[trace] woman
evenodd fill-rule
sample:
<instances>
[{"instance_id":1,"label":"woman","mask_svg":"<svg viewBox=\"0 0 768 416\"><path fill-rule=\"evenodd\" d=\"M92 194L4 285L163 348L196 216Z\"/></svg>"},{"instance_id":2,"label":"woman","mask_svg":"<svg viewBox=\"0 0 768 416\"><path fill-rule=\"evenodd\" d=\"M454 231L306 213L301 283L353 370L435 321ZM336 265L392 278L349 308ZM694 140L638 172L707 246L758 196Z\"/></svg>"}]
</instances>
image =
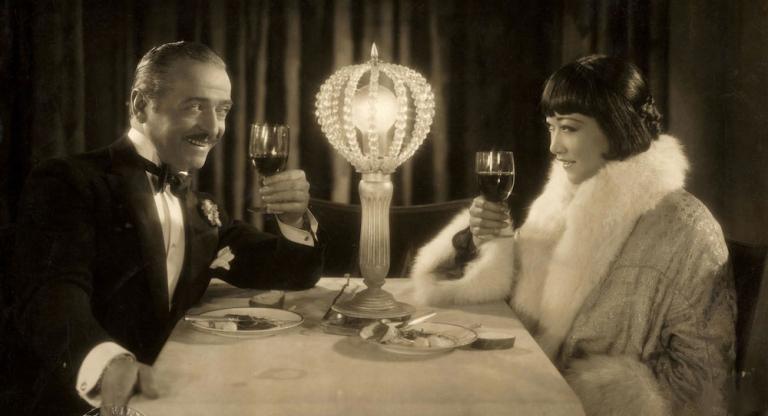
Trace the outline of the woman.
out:
<instances>
[{"instance_id":1,"label":"woman","mask_svg":"<svg viewBox=\"0 0 768 416\"><path fill-rule=\"evenodd\" d=\"M625 415L726 414L734 354L735 299L722 230L702 203L683 189L688 163L679 142L674 137L659 134L659 117L646 82L634 65L606 56L589 56L560 68L546 83L541 102L550 132L550 152L555 155L547 185L531 207L525 223L513 233L507 206L476 198L468 212L462 214L419 251L412 273L419 301L432 304L471 303L506 299L579 396L588 415L618 414Z\"/></svg>"}]
</instances>

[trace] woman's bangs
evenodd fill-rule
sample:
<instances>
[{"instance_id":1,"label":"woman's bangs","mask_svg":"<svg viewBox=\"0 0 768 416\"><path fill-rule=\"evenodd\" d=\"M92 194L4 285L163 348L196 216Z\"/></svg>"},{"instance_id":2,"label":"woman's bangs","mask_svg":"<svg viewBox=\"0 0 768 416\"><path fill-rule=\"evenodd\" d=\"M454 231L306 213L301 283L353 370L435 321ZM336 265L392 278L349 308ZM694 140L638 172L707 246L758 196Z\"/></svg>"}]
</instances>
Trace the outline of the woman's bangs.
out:
<instances>
[{"instance_id":1,"label":"woman's bangs","mask_svg":"<svg viewBox=\"0 0 768 416\"><path fill-rule=\"evenodd\" d=\"M549 79L542 94L541 103L542 112L547 116L552 116L556 113L561 114L567 114L578 113L591 116L593 104L591 99L593 95L592 89L584 78L573 72L569 71L561 71L564 73L556 73Z\"/></svg>"}]
</instances>

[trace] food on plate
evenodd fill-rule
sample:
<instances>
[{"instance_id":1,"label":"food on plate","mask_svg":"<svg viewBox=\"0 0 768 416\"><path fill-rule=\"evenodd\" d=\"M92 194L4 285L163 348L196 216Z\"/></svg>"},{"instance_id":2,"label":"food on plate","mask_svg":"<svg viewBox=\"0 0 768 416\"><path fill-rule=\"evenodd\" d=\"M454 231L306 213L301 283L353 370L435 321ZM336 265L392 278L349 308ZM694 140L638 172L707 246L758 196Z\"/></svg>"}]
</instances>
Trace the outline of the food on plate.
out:
<instances>
[{"instance_id":1,"label":"food on plate","mask_svg":"<svg viewBox=\"0 0 768 416\"><path fill-rule=\"evenodd\" d=\"M397 322L386 322L380 321L368 325L362 328L359 335L364 339L384 344L397 344L411 346L418 348L449 348L456 345L456 341L451 337L445 335L427 332L419 328L400 328L401 323Z\"/></svg>"},{"instance_id":2,"label":"food on plate","mask_svg":"<svg viewBox=\"0 0 768 416\"><path fill-rule=\"evenodd\" d=\"M225 331L231 331L233 332L238 330L237 323L228 321L208 321L208 327L214 329Z\"/></svg>"},{"instance_id":3,"label":"food on plate","mask_svg":"<svg viewBox=\"0 0 768 416\"><path fill-rule=\"evenodd\" d=\"M231 321L212 321L208 322L209 328L212 328L227 331L250 330L264 330L277 327L278 325L271 320L266 318L257 317L249 315L235 314L227 314L223 317L234 319Z\"/></svg>"}]
</instances>

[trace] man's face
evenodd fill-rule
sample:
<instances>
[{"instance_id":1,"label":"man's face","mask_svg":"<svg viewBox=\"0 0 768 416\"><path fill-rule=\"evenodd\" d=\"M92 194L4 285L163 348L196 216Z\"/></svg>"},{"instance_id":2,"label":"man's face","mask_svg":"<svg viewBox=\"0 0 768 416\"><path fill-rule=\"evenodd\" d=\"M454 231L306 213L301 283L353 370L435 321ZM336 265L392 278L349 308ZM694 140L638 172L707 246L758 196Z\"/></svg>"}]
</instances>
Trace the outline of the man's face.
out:
<instances>
[{"instance_id":1,"label":"man's face","mask_svg":"<svg viewBox=\"0 0 768 416\"><path fill-rule=\"evenodd\" d=\"M224 68L212 64L186 59L181 59L172 64L166 75L166 83L161 93L145 106L146 117L141 123L144 133L155 145L161 160L177 170L184 171L201 168L205 163L208 153L224 135L226 117L232 105L230 80Z\"/></svg>"}]
</instances>

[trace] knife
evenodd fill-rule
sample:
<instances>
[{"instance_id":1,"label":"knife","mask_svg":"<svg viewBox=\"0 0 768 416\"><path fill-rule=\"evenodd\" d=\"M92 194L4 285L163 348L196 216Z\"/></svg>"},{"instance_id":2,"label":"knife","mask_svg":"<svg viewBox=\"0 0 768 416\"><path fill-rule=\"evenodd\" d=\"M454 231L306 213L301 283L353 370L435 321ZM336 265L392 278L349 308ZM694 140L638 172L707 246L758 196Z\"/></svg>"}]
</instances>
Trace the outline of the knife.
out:
<instances>
[{"instance_id":1,"label":"knife","mask_svg":"<svg viewBox=\"0 0 768 416\"><path fill-rule=\"evenodd\" d=\"M427 320L437 315L437 312L433 312L428 314L417 317L403 323L397 326L397 328L401 328L400 329L415 325L419 323L425 322Z\"/></svg>"}]
</instances>

